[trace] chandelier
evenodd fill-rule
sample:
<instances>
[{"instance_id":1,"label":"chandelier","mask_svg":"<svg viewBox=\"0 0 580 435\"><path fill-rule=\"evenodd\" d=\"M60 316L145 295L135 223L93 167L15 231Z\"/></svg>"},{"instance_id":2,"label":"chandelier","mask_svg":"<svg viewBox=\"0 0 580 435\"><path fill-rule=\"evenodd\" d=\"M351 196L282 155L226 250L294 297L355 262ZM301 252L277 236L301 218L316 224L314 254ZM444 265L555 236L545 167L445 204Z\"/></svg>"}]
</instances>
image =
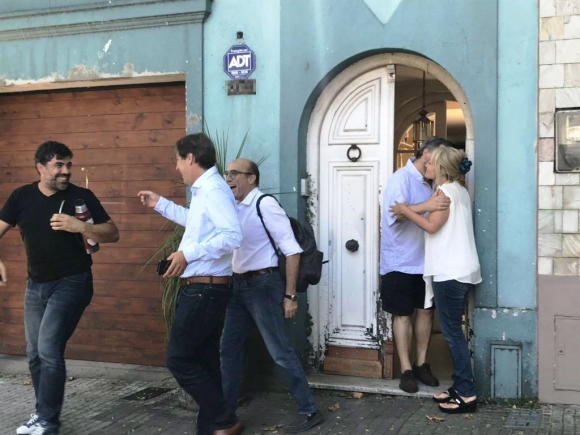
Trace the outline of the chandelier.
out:
<instances>
[{"instance_id":1,"label":"chandelier","mask_svg":"<svg viewBox=\"0 0 580 435\"><path fill-rule=\"evenodd\" d=\"M413 141L416 150L420 149L423 142L428 138L434 135L434 122L430 120L427 116L428 113L425 108L425 98L426 88L425 73L423 70L422 106L422 108L419 114L419 118L413 122Z\"/></svg>"}]
</instances>

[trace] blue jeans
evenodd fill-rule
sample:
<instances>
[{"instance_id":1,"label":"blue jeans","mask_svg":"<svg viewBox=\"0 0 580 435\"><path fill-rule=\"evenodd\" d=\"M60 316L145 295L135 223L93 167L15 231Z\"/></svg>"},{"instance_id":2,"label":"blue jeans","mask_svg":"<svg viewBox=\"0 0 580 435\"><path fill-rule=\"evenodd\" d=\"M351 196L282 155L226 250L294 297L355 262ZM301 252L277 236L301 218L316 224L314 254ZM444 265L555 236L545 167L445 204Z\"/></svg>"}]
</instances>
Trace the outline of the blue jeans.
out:
<instances>
[{"instance_id":1,"label":"blue jeans","mask_svg":"<svg viewBox=\"0 0 580 435\"><path fill-rule=\"evenodd\" d=\"M433 282L433 289L436 309L438 313L442 332L449 346L454 366L454 372L452 376L453 383L453 387L461 397L470 397L476 395L473 379L473 375L469 350L465 336L462 327L462 317L464 313L464 307L467 296L470 290L474 287L473 284L462 283L454 280L439 282Z\"/></svg>"},{"instance_id":2,"label":"blue jeans","mask_svg":"<svg viewBox=\"0 0 580 435\"><path fill-rule=\"evenodd\" d=\"M54 281L39 284L28 277L25 296L25 328L30 371L35 392L36 400L36 411L42 421L46 421L49 427L59 428L59 419L64 397L66 374L64 355L67 342L72 335L86 307L90 304L93 293L93 282L91 270L83 273L62 278Z\"/></svg>"},{"instance_id":3,"label":"blue jeans","mask_svg":"<svg viewBox=\"0 0 580 435\"><path fill-rule=\"evenodd\" d=\"M245 344L252 326L256 325L264 340L266 346L275 363L283 368L287 384L297 404L299 414L310 414L316 412L317 408L301 364L289 340L284 319L283 303L286 286L278 271L274 271L270 274L258 275L246 281L234 274L234 290L232 299L228 307L221 344L221 355L223 386L226 405L231 416L235 416L238 395L242 377Z\"/></svg>"},{"instance_id":4,"label":"blue jeans","mask_svg":"<svg viewBox=\"0 0 580 435\"><path fill-rule=\"evenodd\" d=\"M198 435L211 435L213 430L227 428L237 421L228 419L223 396L220 363L219 346L225 312L231 296L230 284L193 284L181 288L175 318L172 325L170 340L167 351L167 367L180 385L199 405L197 428Z\"/></svg>"}]
</instances>

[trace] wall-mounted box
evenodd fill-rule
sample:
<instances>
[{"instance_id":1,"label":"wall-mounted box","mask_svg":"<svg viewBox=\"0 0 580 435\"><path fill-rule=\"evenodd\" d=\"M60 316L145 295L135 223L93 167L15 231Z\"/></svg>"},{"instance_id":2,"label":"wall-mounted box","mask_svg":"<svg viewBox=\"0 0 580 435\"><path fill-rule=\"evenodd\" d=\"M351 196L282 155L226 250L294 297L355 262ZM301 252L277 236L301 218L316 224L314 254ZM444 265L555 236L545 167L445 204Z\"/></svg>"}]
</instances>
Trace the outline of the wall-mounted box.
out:
<instances>
[{"instance_id":1,"label":"wall-mounted box","mask_svg":"<svg viewBox=\"0 0 580 435\"><path fill-rule=\"evenodd\" d=\"M564 110L556 112L554 121L555 131L555 168L556 172L580 172L580 109L574 109L572 110Z\"/></svg>"}]
</instances>

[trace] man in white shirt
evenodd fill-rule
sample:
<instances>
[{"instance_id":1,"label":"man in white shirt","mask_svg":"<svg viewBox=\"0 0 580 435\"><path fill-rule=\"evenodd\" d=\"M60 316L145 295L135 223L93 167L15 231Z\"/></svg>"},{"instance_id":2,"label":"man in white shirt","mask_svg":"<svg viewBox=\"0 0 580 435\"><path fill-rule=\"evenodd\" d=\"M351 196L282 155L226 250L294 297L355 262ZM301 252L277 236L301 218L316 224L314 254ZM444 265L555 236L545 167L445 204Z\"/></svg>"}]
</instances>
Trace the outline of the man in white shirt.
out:
<instances>
[{"instance_id":1,"label":"man in white shirt","mask_svg":"<svg viewBox=\"0 0 580 435\"><path fill-rule=\"evenodd\" d=\"M181 387L196 400L199 406L197 425L197 435L234 435L243 431L243 425L227 413L221 385L219 345L225 311L231 297L232 252L241 245L242 237L235 201L231 191L218 172L216 166L216 153L213 143L204 133L187 135L176 143L174 162L186 185L191 186L191 200L188 208L178 205L151 191L144 190L137 193L143 204L154 209L165 217L185 227L185 231L177 251L167 258L172 262L163 277L181 277L181 287L167 351L167 366Z\"/></svg>"},{"instance_id":2,"label":"man in white shirt","mask_svg":"<svg viewBox=\"0 0 580 435\"><path fill-rule=\"evenodd\" d=\"M423 230L402 216L391 213L389 209L396 202L409 204L411 209L419 214L449 208L449 200L445 195L434 193L430 182L424 178L426 164L430 159L430 151L442 145L452 146L447 140L436 137L428 138L416 153L415 158L411 158L404 167L395 172L390 178L384 193L381 244L380 272L381 276L381 296L383 310L393 315L393 331L402 374L399 387L406 392L415 394L418 390L417 380L429 386L438 386L439 382L432 373L426 358L432 330L434 305L425 306L425 284L423 279L424 263L424 237ZM416 347L416 364L411 365L410 357L411 341L414 332ZM412 317L415 312L414 324Z\"/></svg>"},{"instance_id":3,"label":"man in white shirt","mask_svg":"<svg viewBox=\"0 0 580 435\"><path fill-rule=\"evenodd\" d=\"M234 279L233 284L233 296L227 311L221 346L222 377L224 394L231 419L235 419L238 394L242 376L245 343L252 326L256 325L262 336L270 354L276 363L284 369L285 378L298 407L299 417L284 428L285 433L296 433L305 431L321 423L325 419L317 407L309 387L303 368L288 338L284 318L294 318L297 308L296 285L301 249L294 237L289 220L282 208L273 197L264 197L259 205L266 226L279 250L286 256L286 282L282 280L278 267L278 258L258 215L256 205L262 194L259 189L259 168L254 162L244 159L237 159L230 163L225 173L227 182L231 189L238 204L238 213L243 235L242 245L234 251L233 262Z\"/></svg>"}]
</instances>

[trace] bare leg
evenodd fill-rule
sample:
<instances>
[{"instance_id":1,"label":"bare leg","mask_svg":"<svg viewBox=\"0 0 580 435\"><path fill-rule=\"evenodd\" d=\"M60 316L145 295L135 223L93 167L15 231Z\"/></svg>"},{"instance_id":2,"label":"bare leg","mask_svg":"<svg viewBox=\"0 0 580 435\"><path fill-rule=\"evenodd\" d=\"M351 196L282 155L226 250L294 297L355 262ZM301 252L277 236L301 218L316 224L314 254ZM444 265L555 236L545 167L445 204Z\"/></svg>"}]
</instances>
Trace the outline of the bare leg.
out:
<instances>
[{"instance_id":1,"label":"bare leg","mask_svg":"<svg viewBox=\"0 0 580 435\"><path fill-rule=\"evenodd\" d=\"M393 330L397 351L399 357L401 368L401 373L412 369L410 359L410 346L412 334L412 324L410 316L393 316Z\"/></svg>"},{"instance_id":2,"label":"bare leg","mask_svg":"<svg viewBox=\"0 0 580 435\"><path fill-rule=\"evenodd\" d=\"M429 310L417 309L414 326L414 332L416 340L416 350L417 358L416 363L420 368L426 361L426 357L432 333L433 317L434 310Z\"/></svg>"}]
</instances>

